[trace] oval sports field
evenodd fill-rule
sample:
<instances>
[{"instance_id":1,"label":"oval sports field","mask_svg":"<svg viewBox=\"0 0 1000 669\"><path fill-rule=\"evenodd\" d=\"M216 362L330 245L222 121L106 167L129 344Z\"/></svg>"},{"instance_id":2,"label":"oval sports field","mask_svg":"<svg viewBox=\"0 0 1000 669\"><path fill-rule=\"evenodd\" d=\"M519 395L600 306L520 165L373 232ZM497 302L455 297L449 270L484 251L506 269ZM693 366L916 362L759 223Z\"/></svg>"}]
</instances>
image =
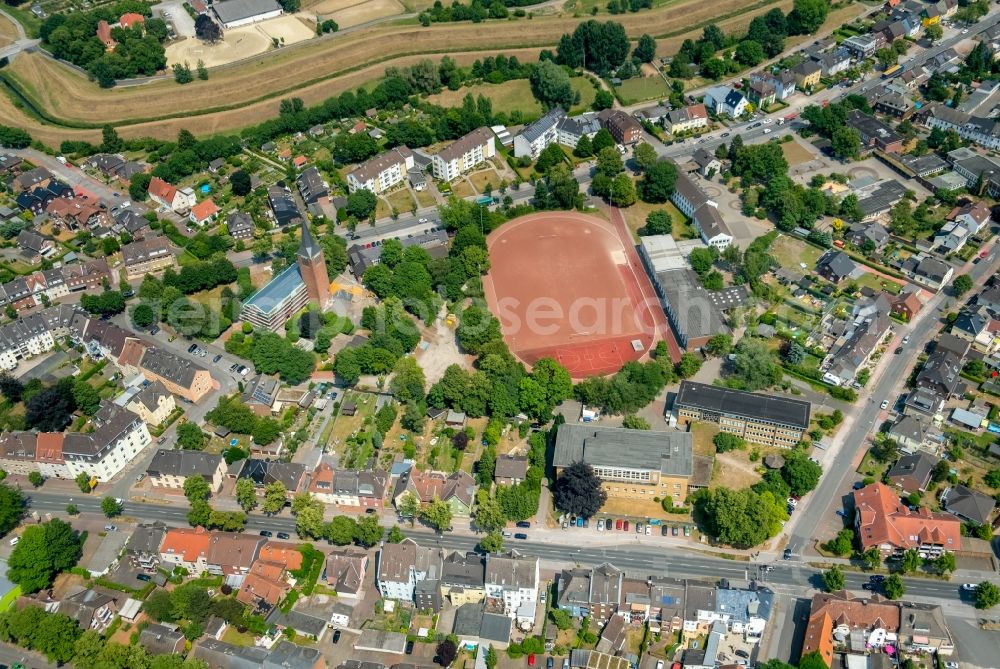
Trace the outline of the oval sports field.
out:
<instances>
[{"instance_id":1,"label":"oval sports field","mask_svg":"<svg viewBox=\"0 0 1000 669\"><path fill-rule=\"evenodd\" d=\"M514 355L529 365L546 356L558 360L575 378L616 373L626 361L641 359L650 350L659 330L662 314L646 278L634 249L625 247L611 222L576 212L547 212L521 217L505 224L490 234L487 241L492 268L484 278L484 291L491 311L500 321L504 338Z\"/></svg>"}]
</instances>

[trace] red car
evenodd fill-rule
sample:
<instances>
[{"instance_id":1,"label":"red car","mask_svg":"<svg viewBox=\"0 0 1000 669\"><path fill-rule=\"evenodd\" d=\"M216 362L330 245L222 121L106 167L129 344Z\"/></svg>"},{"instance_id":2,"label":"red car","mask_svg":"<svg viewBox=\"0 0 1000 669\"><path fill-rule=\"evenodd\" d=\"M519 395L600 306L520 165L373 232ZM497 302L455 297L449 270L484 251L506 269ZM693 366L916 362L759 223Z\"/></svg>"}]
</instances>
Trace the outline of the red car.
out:
<instances>
[{"instance_id":1,"label":"red car","mask_svg":"<svg viewBox=\"0 0 1000 669\"><path fill-rule=\"evenodd\" d=\"M527 662L528 666L531 667L535 666L535 655L531 653L528 657Z\"/></svg>"},{"instance_id":2,"label":"red car","mask_svg":"<svg viewBox=\"0 0 1000 669\"><path fill-rule=\"evenodd\" d=\"M617 530L621 530L622 528L622 520L618 518L615 522L615 529Z\"/></svg>"},{"instance_id":3,"label":"red car","mask_svg":"<svg viewBox=\"0 0 1000 669\"><path fill-rule=\"evenodd\" d=\"M629 522L628 520L624 520L623 523L623 530L627 532L629 529Z\"/></svg>"}]
</instances>

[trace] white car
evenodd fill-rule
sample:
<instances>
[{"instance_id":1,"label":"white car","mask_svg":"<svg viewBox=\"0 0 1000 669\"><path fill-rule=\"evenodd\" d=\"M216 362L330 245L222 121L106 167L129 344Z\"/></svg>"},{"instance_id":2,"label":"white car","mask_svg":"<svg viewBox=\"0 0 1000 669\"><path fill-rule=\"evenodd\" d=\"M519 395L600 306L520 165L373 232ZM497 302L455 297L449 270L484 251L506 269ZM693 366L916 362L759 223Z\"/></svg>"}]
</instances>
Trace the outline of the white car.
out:
<instances>
[{"instance_id":1,"label":"white car","mask_svg":"<svg viewBox=\"0 0 1000 669\"><path fill-rule=\"evenodd\" d=\"M645 534L648 536L652 534L652 530L651 525L647 523L645 526Z\"/></svg>"},{"instance_id":2,"label":"white car","mask_svg":"<svg viewBox=\"0 0 1000 669\"><path fill-rule=\"evenodd\" d=\"M773 131L769 128L765 128L763 131L763 134L769 134Z\"/></svg>"},{"instance_id":3,"label":"white car","mask_svg":"<svg viewBox=\"0 0 1000 669\"><path fill-rule=\"evenodd\" d=\"M763 121L764 124L771 124L773 121L773 119L771 118L765 118Z\"/></svg>"},{"instance_id":4,"label":"white car","mask_svg":"<svg viewBox=\"0 0 1000 669\"><path fill-rule=\"evenodd\" d=\"M969 33L969 28L968 30L967 28L962 30L962 34L965 35Z\"/></svg>"},{"instance_id":5,"label":"white car","mask_svg":"<svg viewBox=\"0 0 1000 669\"><path fill-rule=\"evenodd\" d=\"M880 406L881 409L884 410L888 408L889 404L888 400L883 400Z\"/></svg>"},{"instance_id":6,"label":"white car","mask_svg":"<svg viewBox=\"0 0 1000 669\"><path fill-rule=\"evenodd\" d=\"M944 666L945 669L960 669L960 665L958 662L948 661L950 662L945 662L943 666Z\"/></svg>"},{"instance_id":7,"label":"white car","mask_svg":"<svg viewBox=\"0 0 1000 669\"><path fill-rule=\"evenodd\" d=\"M961 586L961 590L967 592L973 592L978 589L978 585L971 583L966 583Z\"/></svg>"}]
</instances>

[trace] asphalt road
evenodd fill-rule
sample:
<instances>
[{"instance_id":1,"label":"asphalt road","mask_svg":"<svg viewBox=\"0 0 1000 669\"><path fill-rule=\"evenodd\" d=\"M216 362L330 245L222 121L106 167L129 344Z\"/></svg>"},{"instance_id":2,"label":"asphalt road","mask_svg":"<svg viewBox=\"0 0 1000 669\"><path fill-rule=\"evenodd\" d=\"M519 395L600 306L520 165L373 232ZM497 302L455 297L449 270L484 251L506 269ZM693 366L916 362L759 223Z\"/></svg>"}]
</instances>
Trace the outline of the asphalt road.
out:
<instances>
[{"instance_id":1,"label":"asphalt road","mask_svg":"<svg viewBox=\"0 0 1000 669\"><path fill-rule=\"evenodd\" d=\"M759 565L687 552L665 552L662 546L637 544L626 541L617 546L572 548L573 537L567 534L566 541L557 543L510 540L507 546L549 562L562 564L597 565L608 562L638 575L650 575L715 579L722 578L741 579L758 577ZM819 571L799 562L776 562L763 577L763 582L792 589L802 589L819 586ZM30 509L41 512L63 513L70 500L82 512L99 514L101 498L78 495L70 496L31 490L28 494ZM126 500L122 515L148 522L159 520L169 525L187 527L187 507L137 503ZM424 545L467 551L474 550L479 537L455 532L439 535L426 528L404 528L405 533ZM905 579L907 595L954 600L960 600L958 585L935 580ZM295 532L295 520L287 516L270 517L250 514L247 531ZM850 572L846 579L849 588L859 590L868 577Z\"/></svg>"}]
</instances>

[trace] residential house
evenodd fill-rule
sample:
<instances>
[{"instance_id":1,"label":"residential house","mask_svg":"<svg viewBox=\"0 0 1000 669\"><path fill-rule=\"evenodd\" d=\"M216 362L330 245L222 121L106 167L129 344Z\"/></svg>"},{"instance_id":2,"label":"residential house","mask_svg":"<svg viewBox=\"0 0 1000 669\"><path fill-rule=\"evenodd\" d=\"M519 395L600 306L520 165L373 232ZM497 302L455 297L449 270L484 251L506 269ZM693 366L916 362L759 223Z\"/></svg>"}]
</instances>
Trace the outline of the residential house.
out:
<instances>
[{"instance_id":1,"label":"residential house","mask_svg":"<svg viewBox=\"0 0 1000 669\"><path fill-rule=\"evenodd\" d=\"M153 486L182 492L187 478L193 476L200 476L208 483L211 491L215 493L221 491L226 471L225 461L221 455L181 449L158 449L146 470Z\"/></svg>"},{"instance_id":2,"label":"residential house","mask_svg":"<svg viewBox=\"0 0 1000 669\"><path fill-rule=\"evenodd\" d=\"M939 291L950 282L955 269L950 265L935 258L922 253L910 257L904 262L901 269L906 274L916 283L935 292Z\"/></svg>"},{"instance_id":3,"label":"residential house","mask_svg":"<svg viewBox=\"0 0 1000 669\"><path fill-rule=\"evenodd\" d=\"M148 425L159 425L165 422L170 415L177 408L173 397L160 382L155 381L146 385L126 402L124 407L136 414Z\"/></svg>"},{"instance_id":4,"label":"residential house","mask_svg":"<svg viewBox=\"0 0 1000 669\"><path fill-rule=\"evenodd\" d=\"M216 532L210 533L206 557L207 571L212 574L224 576L224 582L235 588L241 587L244 579L251 567L257 559L260 550L266 539L260 536L233 532Z\"/></svg>"},{"instance_id":5,"label":"residential house","mask_svg":"<svg viewBox=\"0 0 1000 669\"><path fill-rule=\"evenodd\" d=\"M104 402L91 420L92 432L65 432L62 446L62 457L65 461L67 478L74 478L83 472L101 482L109 481L140 453L151 441L147 426L134 414L116 405Z\"/></svg>"},{"instance_id":6,"label":"residential house","mask_svg":"<svg viewBox=\"0 0 1000 669\"><path fill-rule=\"evenodd\" d=\"M751 82L747 89L747 94L749 101L758 108L765 108L773 104L776 99L776 92L774 87L770 82L761 80Z\"/></svg>"},{"instance_id":7,"label":"residential house","mask_svg":"<svg viewBox=\"0 0 1000 669\"><path fill-rule=\"evenodd\" d=\"M618 144L623 145L635 144L641 140L643 131L642 127L633 117L621 110L604 110L598 113L598 117L603 127L607 129Z\"/></svg>"},{"instance_id":8,"label":"residential house","mask_svg":"<svg viewBox=\"0 0 1000 669\"><path fill-rule=\"evenodd\" d=\"M942 401L946 401L953 396L958 394L962 388L960 376L962 365L962 356L946 350L940 350L936 348L927 359L917 375L915 385L918 390L925 390L938 397Z\"/></svg>"},{"instance_id":9,"label":"residential house","mask_svg":"<svg viewBox=\"0 0 1000 669\"><path fill-rule=\"evenodd\" d=\"M327 584L337 592L338 598L359 599L363 592L369 561L369 557L366 551L353 547L345 547L332 550L327 556L325 575Z\"/></svg>"},{"instance_id":10,"label":"residential house","mask_svg":"<svg viewBox=\"0 0 1000 669\"><path fill-rule=\"evenodd\" d=\"M860 249L867 251L880 251L884 249L889 240L889 233L882 224L875 222L867 223L856 223L850 226L845 235L845 240Z\"/></svg>"},{"instance_id":11,"label":"residential house","mask_svg":"<svg viewBox=\"0 0 1000 669\"><path fill-rule=\"evenodd\" d=\"M22 256L31 264L35 264L41 261L42 258L47 258L55 252L56 248L55 242L50 238L44 236L32 230L23 230L18 234L16 242L21 251Z\"/></svg>"},{"instance_id":12,"label":"residential house","mask_svg":"<svg viewBox=\"0 0 1000 669\"><path fill-rule=\"evenodd\" d=\"M672 499L679 505L687 496L689 482L693 472L692 436L688 433L677 432L655 433L622 428L600 427L590 424L571 423L561 427L556 440L553 463L557 476L564 469L577 462L585 462L593 468L609 498L650 499L654 497Z\"/></svg>"},{"instance_id":13,"label":"residential house","mask_svg":"<svg viewBox=\"0 0 1000 669\"><path fill-rule=\"evenodd\" d=\"M494 133L486 126L477 129L456 140L432 156L432 168L434 177L445 182L449 182L461 175L466 173L495 156Z\"/></svg>"},{"instance_id":14,"label":"residential house","mask_svg":"<svg viewBox=\"0 0 1000 669\"><path fill-rule=\"evenodd\" d=\"M273 546L271 541L260 548L258 559L254 562L243 579L236 597L238 601L251 606L257 611L264 613L274 610L281 601L285 600L292 588L292 579L288 572L300 569L302 565L302 554L291 544Z\"/></svg>"},{"instance_id":15,"label":"residential house","mask_svg":"<svg viewBox=\"0 0 1000 669\"><path fill-rule=\"evenodd\" d=\"M20 193L33 190L35 188L46 188L54 178L50 171L46 168L42 167L37 167L30 170L22 172L16 176L11 180L9 185L14 193Z\"/></svg>"},{"instance_id":16,"label":"residential house","mask_svg":"<svg viewBox=\"0 0 1000 669\"><path fill-rule=\"evenodd\" d=\"M542 151L550 145L558 141L558 126L566 114L562 109L554 108L548 112L536 121L524 127L514 138L514 154L515 158L528 157L535 161Z\"/></svg>"},{"instance_id":17,"label":"residential house","mask_svg":"<svg viewBox=\"0 0 1000 669\"><path fill-rule=\"evenodd\" d=\"M899 119L904 119L910 116L915 110L915 104L909 95L893 90L888 90L880 94L874 96L872 103L873 110L878 113L889 115Z\"/></svg>"},{"instance_id":18,"label":"residential house","mask_svg":"<svg viewBox=\"0 0 1000 669\"><path fill-rule=\"evenodd\" d=\"M308 489L313 496L324 503L355 509L381 509L390 478L385 472L370 470L348 470L336 469L324 462L319 464L312 474Z\"/></svg>"},{"instance_id":19,"label":"residential house","mask_svg":"<svg viewBox=\"0 0 1000 669\"><path fill-rule=\"evenodd\" d=\"M654 124L662 124L669 114L671 110L670 104L657 104L634 111L635 115L638 120L648 122Z\"/></svg>"},{"instance_id":20,"label":"residential house","mask_svg":"<svg viewBox=\"0 0 1000 669\"><path fill-rule=\"evenodd\" d=\"M85 630L93 630L100 633L106 630L111 624L114 619L119 607L118 603L120 599L124 600L126 596L111 590L99 587L95 587L82 590L61 600L58 609L60 613L73 619Z\"/></svg>"},{"instance_id":21,"label":"residential house","mask_svg":"<svg viewBox=\"0 0 1000 669\"><path fill-rule=\"evenodd\" d=\"M237 478L251 480L261 492L268 485L275 482L283 483L290 498L305 486L308 476L308 471L305 464L253 458L246 460Z\"/></svg>"},{"instance_id":22,"label":"residential house","mask_svg":"<svg viewBox=\"0 0 1000 669\"><path fill-rule=\"evenodd\" d=\"M904 493L908 494L916 492L921 493L926 491L935 467L939 459L923 451L918 451L911 454L901 456L887 472L886 479L889 483L901 489Z\"/></svg>"},{"instance_id":23,"label":"residential house","mask_svg":"<svg viewBox=\"0 0 1000 669\"><path fill-rule=\"evenodd\" d=\"M179 189L158 177L153 177L150 181L148 188L148 194L151 200L160 206L178 213L187 213L196 203L196 196L191 188Z\"/></svg>"},{"instance_id":24,"label":"residential house","mask_svg":"<svg viewBox=\"0 0 1000 669\"><path fill-rule=\"evenodd\" d=\"M693 162L697 165L699 174L707 178L711 175L720 171L722 165L718 158L711 152L704 148L699 148L694 153L692 157Z\"/></svg>"},{"instance_id":25,"label":"residential house","mask_svg":"<svg viewBox=\"0 0 1000 669\"><path fill-rule=\"evenodd\" d=\"M479 604L486 598L485 579L485 562L483 557L475 552L463 553L456 551L444 559L440 581L441 597L446 599L454 606L461 606L467 604Z\"/></svg>"},{"instance_id":26,"label":"residential house","mask_svg":"<svg viewBox=\"0 0 1000 669\"><path fill-rule=\"evenodd\" d=\"M971 489L961 484L956 484L943 492L941 496L941 505L946 511L967 521L981 525L989 524L996 503L993 497Z\"/></svg>"},{"instance_id":27,"label":"residential house","mask_svg":"<svg viewBox=\"0 0 1000 669\"><path fill-rule=\"evenodd\" d=\"M816 60L820 67L823 77L833 77L850 68L851 53L847 48L839 47L831 51L820 55Z\"/></svg>"},{"instance_id":28,"label":"residential house","mask_svg":"<svg viewBox=\"0 0 1000 669\"><path fill-rule=\"evenodd\" d=\"M398 544L384 544L378 554L376 581L380 592L384 598L405 601L413 601L417 583L427 580L439 581L442 571L443 555L440 549L427 548L420 546L410 538Z\"/></svg>"},{"instance_id":29,"label":"residential house","mask_svg":"<svg viewBox=\"0 0 1000 669\"><path fill-rule=\"evenodd\" d=\"M151 237L141 241L137 241L124 245L121 250L127 278L131 280L150 274L156 275L161 274L168 268L176 270L178 266L177 259L178 251L167 237Z\"/></svg>"},{"instance_id":30,"label":"residential house","mask_svg":"<svg viewBox=\"0 0 1000 669\"><path fill-rule=\"evenodd\" d=\"M726 86L716 86L709 89L704 96L703 102L706 108L716 115L727 115L733 118L738 118L745 113L750 102L739 90Z\"/></svg>"},{"instance_id":31,"label":"residential house","mask_svg":"<svg viewBox=\"0 0 1000 669\"><path fill-rule=\"evenodd\" d=\"M681 382L674 406L679 422L708 421L718 423L720 431L733 433L751 442L768 446L795 447L809 428L811 403L783 396L753 393L686 381Z\"/></svg>"},{"instance_id":32,"label":"residential house","mask_svg":"<svg viewBox=\"0 0 1000 669\"><path fill-rule=\"evenodd\" d=\"M276 185L268 188L268 199L270 206L272 216L279 227L284 227L299 224L304 220L303 216L291 194L289 189L280 182Z\"/></svg>"},{"instance_id":33,"label":"residential house","mask_svg":"<svg viewBox=\"0 0 1000 669\"><path fill-rule=\"evenodd\" d=\"M148 381L160 381L171 393L179 396L192 403L198 403L213 387L213 380L208 370L190 360L163 349L149 347L141 358L141 372Z\"/></svg>"},{"instance_id":34,"label":"residential house","mask_svg":"<svg viewBox=\"0 0 1000 669\"><path fill-rule=\"evenodd\" d=\"M796 92L796 82L794 73L790 70L784 69L777 71L766 71L754 73L750 76L751 82L759 82L767 84L773 88L776 100L780 101L784 101Z\"/></svg>"},{"instance_id":35,"label":"residential house","mask_svg":"<svg viewBox=\"0 0 1000 669\"><path fill-rule=\"evenodd\" d=\"M165 563L171 569L176 566L181 567L194 574L200 574L207 571L208 566L207 559L209 547L209 532L201 527L194 528L170 528L164 536L159 551L160 563Z\"/></svg>"},{"instance_id":36,"label":"residential house","mask_svg":"<svg viewBox=\"0 0 1000 669\"><path fill-rule=\"evenodd\" d=\"M980 201L968 203L960 207L956 207L948 216L945 225L940 228L935 235L934 244L946 253L952 253L958 251L984 227L989 223L991 216L990 208Z\"/></svg>"},{"instance_id":37,"label":"residential house","mask_svg":"<svg viewBox=\"0 0 1000 669\"><path fill-rule=\"evenodd\" d=\"M423 504L436 500L445 501L452 509L453 516L464 517L470 516L475 497L476 485L471 475L462 470L449 474L433 471L425 472L412 469L400 477L393 492L393 501L398 510L403 495L412 494Z\"/></svg>"},{"instance_id":38,"label":"residential house","mask_svg":"<svg viewBox=\"0 0 1000 669\"><path fill-rule=\"evenodd\" d=\"M939 445L943 440L943 435L928 421L921 415L901 415L898 419L889 429L885 435L897 442L904 453L913 453L920 449L934 445Z\"/></svg>"},{"instance_id":39,"label":"residential house","mask_svg":"<svg viewBox=\"0 0 1000 669\"><path fill-rule=\"evenodd\" d=\"M932 558L945 551L958 551L961 544L960 521L951 514L934 512L925 507L910 508L901 501L897 492L881 482L875 482L854 492L856 534L863 551L876 546L884 556L911 549L916 549Z\"/></svg>"},{"instance_id":40,"label":"residential house","mask_svg":"<svg viewBox=\"0 0 1000 669\"><path fill-rule=\"evenodd\" d=\"M846 279L854 278L857 274L859 270L855 262L844 252L831 250L822 256L817 263L816 268L816 273L835 284L838 284Z\"/></svg>"},{"instance_id":41,"label":"residential house","mask_svg":"<svg viewBox=\"0 0 1000 669\"><path fill-rule=\"evenodd\" d=\"M277 393L280 388L280 379L275 375L269 375L261 374L252 379L245 387L241 400L244 405L252 409L258 416L265 417L271 415Z\"/></svg>"},{"instance_id":42,"label":"residential house","mask_svg":"<svg viewBox=\"0 0 1000 669\"><path fill-rule=\"evenodd\" d=\"M219 207L216 205L212 199L207 199L198 203L191 207L189 216L189 220L196 225L203 226L207 225L215 221L220 211Z\"/></svg>"},{"instance_id":43,"label":"residential house","mask_svg":"<svg viewBox=\"0 0 1000 669\"><path fill-rule=\"evenodd\" d=\"M226 220L226 225L228 233L234 240L241 240L246 241L253 238L254 228L254 224L252 218L246 213L236 211L231 213Z\"/></svg>"},{"instance_id":44,"label":"residential house","mask_svg":"<svg viewBox=\"0 0 1000 669\"><path fill-rule=\"evenodd\" d=\"M132 565L140 569L151 571L157 567L160 561L160 548L163 543L167 530L166 525L159 521L148 524L139 524L133 531L125 547L125 554L129 559Z\"/></svg>"},{"instance_id":45,"label":"residential house","mask_svg":"<svg viewBox=\"0 0 1000 669\"><path fill-rule=\"evenodd\" d=\"M909 284L898 294L890 298L892 313L896 315L905 321L909 322L922 308L923 304L919 296L919 290Z\"/></svg>"},{"instance_id":46,"label":"residential house","mask_svg":"<svg viewBox=\"0 0 1000 669\"><path fill-rule=\"evenodd\" d=\"M877 50L885 46L886 40L884 33L875 31L864 34L854 35L844 40L840 45L850 52L852 56L860 61L873 57Z\"/></svg>"},{"instance_id":47,"label":"residential house","mask_svg":"<svg viewBox=\"0 0 1000 669\"><path fill-rule=\"evenodd\" d=\"M822 69L820 65L814 61L810 60L806 60L793 68L792 72L794 73L797 88L802 89L810 89L819 84L822 74Z\"/></svg>"},{"instance_id":48,"label":"residential house","mask_svg":"<svg viewBox=\"0 0 1000 669\"><path fill-rule=\"evenodd\" d=\"M564 570L557 575L556 585L557 591L555 604L561 609L576 617L586 617L598 622L605 621L612 617L618 610L624 599L624 572L608 562L595 567L580 567Z\"/></svg>"},{"instance_id":49,"label":"residential house","mask_svg":"<svg viewBox=\"0 0 1000 669\"><path fill-rule=\"evenodd\" d=\"M833 385L845 385L855 378L865 366L889 330L891 323L889 318L890 306L887 297L883 294L878 294L875 298L859 300L854 307L852 322L840 337L838 337L821 367L824 372L823 381Z\"/></svg>"},{"instance_id":50,"label":"residential house","mask_svg":"<svg viewBox=\"0 0 1000 669\"><path fill-rule=\"evenodd\" d=\"M494 474L494 480L497 485L503 485L510 486L518 484L524 481L528 470L528 460L526 456L506 455L501 455L496 460Z\"/></svg>"},{"instance_id":51,"label":"residential house","mask_svg":"<svg viewBox=\"0 0 1000 669\"><path fill-rule=\"evenodd\" d=\"M101 202L80 198L60 196L52 198L45 206L44 210L53 221L71 230L80 230L93 229L110 225L111 220L105 207Z\"/></svg>"},{"instance_id":52,"label":"residential house","mask_svg":"<svg viewBox=\"0 0 1000 669\"><path fill-rule=\"evenodd\" d=\"M668 112L665 119L664 128L674 135L708 127L708 113L705 104L696 104L694 105L688 105Z\"/></svg>"},{"instance_id":53,"label":"residential house","mask_svg":"<svg viewBox=\"0 0 1000 669\"><path fill-rule=\"evenodd\" d=\"M304 170L296 179L296 184L302 198L306 205L322 204L329 202L330 190L328 183L323 178L318 169L314 166L310 166Z\"/></svg>"},{"instance_id":54,"label":"residential house","mask_svg":"<svg viewBox=\"0 0 1000 669\"><path fill-rule=\"evenodd\" d=\"M183 655L186 647L184 634L174 625L169 626L158 623L151 623L139 633L139 645L146 649L151 655Z\"/></svg>"},{"instance_id":55,"label":"residential house","mask_svg":"<svg viewBox=\"0 0 1000 669\"><path fill-rule=\"evenodd\" d=\"M492 603L498 609L502 608L504 614L512 618L521 618L524 614L523 605L527 604L530 608L530 617L533 624L539 586L539 558L523 556L515 550L504 554L491 554L486 556L485 585L487 603Z\"/></svg>"}]
</instances>

